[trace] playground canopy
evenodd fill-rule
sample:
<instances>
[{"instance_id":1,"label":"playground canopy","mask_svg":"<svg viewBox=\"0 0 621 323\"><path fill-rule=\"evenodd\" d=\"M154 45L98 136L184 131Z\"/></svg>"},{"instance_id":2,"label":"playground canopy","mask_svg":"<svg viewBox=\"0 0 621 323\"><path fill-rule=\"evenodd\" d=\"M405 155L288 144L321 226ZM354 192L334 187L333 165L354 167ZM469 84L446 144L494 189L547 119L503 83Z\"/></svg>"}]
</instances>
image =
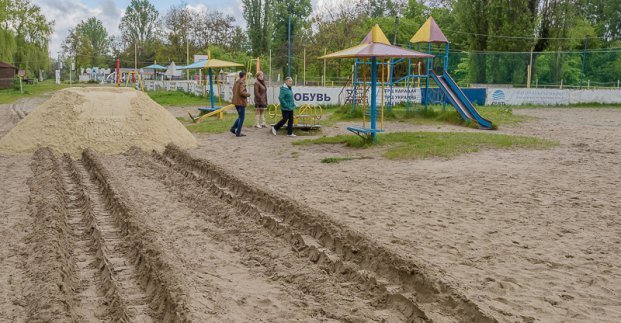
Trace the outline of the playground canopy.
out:
<instances>
[{"instance_id":1,"label":"playground canopy","mask_svg":"<svg viewBox=\"0 0 621 323\"><path fill-rule=\"evenodd\" d=\"M243 65L241 64L236 63L222 60L214 59L209 59L207 60L202 60L186 66L182 69L204 69L215 68L236 67L243 67Z\"/></svg>"},{"instance_id":2,"label":"playground canopy","mask_svg":"<svg viewBox=\"0 0 621 323\"><path fill-rule=\"evenodd\" d=\"M142 68L144 69L148 69L161 70L165 70L168 68L163 66L162 66L158 64L154 64L144 67Z\"/></svg>"},{"instance_id":3,"label":"playground canopy","mask_svg":"<svg viewBox=\"0 0 621 323\"><path fill-rule=\"evenodd\" d=\"M426 58L431 58L433 55L426 54L391 45L386 37L378 25L375 25L367 35L361 44L347 49L319 57L319 59L353 58Z\"/></svg>"},{"instance_id":4,"label":"playground canopy","mask_svg":"<svg viewBox=\"0 0 621 323\"><path fill-rule=\"evenodd\" d=\"M433 58L433 55L418 52L391 45L379 26L376 24L363 40L361 44L353 47L330 54L319 57L319 59L352 58L367 58L371 60L371 100L370 104L371 112L371 128L367 129L355 127L347 128L351 131L360 134L360 133L371 134L373 141L376 139L376 133L383 130L376 129L376 116L377 58Z\"/></svg>"},{"instance_id":5,"label":"playground canopy","mask_svg":"<svg viewBox=\"0 0 621 323\"><path fill-rule=\"evenodd\" d=\"M427 20L415 34L410 41L412 43L449 43L448 39L447 39L434 19L430 16Z\"/></svg>"},{"instance_id":6,"label":"playground canopy","mask_svg":"<svg viewBox=\"0 0 621 323\"><path fill-rule=\"evenodd\" d=\"M183 69L208 69L210 89L210 98L211 108L214 109L215 107L215 101L213 93L213 83L212 79L213 77L213 73L212 68L239 67L243 67L243 65L236 63L222 60L214 59L208 59L206 60L201 60L192 64L183 67Z\"/></svg>"}]
</instances>

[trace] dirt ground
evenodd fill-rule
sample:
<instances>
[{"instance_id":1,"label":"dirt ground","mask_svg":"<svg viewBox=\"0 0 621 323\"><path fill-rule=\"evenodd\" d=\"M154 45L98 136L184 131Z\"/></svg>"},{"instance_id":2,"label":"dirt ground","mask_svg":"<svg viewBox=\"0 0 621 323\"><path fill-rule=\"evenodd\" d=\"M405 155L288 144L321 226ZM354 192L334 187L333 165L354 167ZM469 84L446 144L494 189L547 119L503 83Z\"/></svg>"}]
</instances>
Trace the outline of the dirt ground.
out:
<instances>
[{"instance_id":1,"label":"dirt ground","mask_svg":"<svg viewBox=\"0 0 621 323\"><path fill-rule=\"evenodd\" d=\"M237 138L229 134L198 134L199 148L184 153L173 148L160 155L136 150L110 157L88 152L77 162L40 151L33 157L0 156L0 217L2 222L0 260L0 322L75 318L86 321L347 321L532 322L584 321L615 322L621 321L621 214L621 109L527 109L513 112L536 117L527 123L499 129L500 133L530 135L560 141L560 146L547 150L486 150L448 160L393 161L380 157L380 149L353 150L342 146L292 146L291 141L301 139L271 135L267 129L246 128L247 137ZM34 99L0 107L0 136L41 101ZM388 131L478 131L454 126L420 126L388 122ZM333 164L319 163L322 158L352 155L372 157ZM49 273L60 267L65 275L44 277L30 265L39 261ZM323 130L323 134L346 133L344 123ZM174 108L170 111L181 117L191 108Z\"/></svg>"}]
</instances>

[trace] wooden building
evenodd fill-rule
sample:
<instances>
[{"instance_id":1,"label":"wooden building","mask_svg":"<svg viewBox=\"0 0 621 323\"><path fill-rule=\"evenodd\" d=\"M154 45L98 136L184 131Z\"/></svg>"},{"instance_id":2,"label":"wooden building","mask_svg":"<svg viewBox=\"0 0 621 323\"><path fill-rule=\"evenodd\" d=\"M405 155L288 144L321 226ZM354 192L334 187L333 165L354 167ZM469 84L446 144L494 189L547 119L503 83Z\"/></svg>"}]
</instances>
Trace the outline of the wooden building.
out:
<instances>
[{"instance_id":1,"label":"wooden building","mask_svg":"<svg viewBox=\"0 0 621 323\"><path fill-rule=\"evenodd\" d=\"M0 61L0 89L12 88L13 84L13 80L18 70L18 68L10 64Z\"/></svg>"}]
</instances>

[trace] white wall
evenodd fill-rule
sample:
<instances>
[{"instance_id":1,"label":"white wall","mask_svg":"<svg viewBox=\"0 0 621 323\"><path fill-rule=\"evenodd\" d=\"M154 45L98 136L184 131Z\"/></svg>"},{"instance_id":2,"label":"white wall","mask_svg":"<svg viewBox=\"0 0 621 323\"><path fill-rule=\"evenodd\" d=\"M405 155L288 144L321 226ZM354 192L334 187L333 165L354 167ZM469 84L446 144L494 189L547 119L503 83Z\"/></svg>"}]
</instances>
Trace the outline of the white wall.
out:
<instances>
[{"instance_id":1,"label":"white wall","mask_svg":"<svg viewBox=\"0 0 621 323\"><path fill-rule=\"evenodd\" d=\"M586 103L596 103L621 104L621 90L571 90L547 89L488 88L486 94L486 105L562 105ZM331 105L351 104L351 100L347 100L348 95L351 99L352 88L330 87L293 86L293 91L296 105L308 104ZM157 83L157 88L174 91L178 89L198 95L209 92L209 85L199 85L194 81L145 81L145 87L149 90L154 90ZM393 88L393 103L405 102L409 93L410 102L421 103L421 89L417 88ZM279 86L269 86L268 91L268 104L278 103ZM231 101L232 97L232 85L227 84L221 87L221 93L224 100ZM389 102L390 88L384 88L384 103ZM378 105L381 101L381 88L377 89L377 98ZM252 94L252 85L250 84L247 90ZM214 85L214 91L219 90ZM250 102L255 102L251 96Z\"/></svg>"},{"instance_id":2,"label":"white wall","mask_svg":"<svg viewBox=\"0 0 621 323\"><path fill-rule=\"evenodd\" d=\"M491 88L487 90L486 105L526 105L530 104L537 105L562 105L586 103L603 103L614 104L621 103L621 90L571 90L549 89L520 89L498 88Z\"/></svg>"}]
</instances>

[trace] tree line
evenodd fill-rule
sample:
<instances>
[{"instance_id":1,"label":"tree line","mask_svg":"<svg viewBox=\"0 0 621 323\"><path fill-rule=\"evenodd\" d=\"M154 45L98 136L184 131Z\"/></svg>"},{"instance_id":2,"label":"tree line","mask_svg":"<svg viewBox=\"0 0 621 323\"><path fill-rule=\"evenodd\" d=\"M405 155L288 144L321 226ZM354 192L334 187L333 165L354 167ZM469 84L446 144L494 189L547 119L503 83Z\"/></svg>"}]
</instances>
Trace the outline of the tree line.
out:
<instances>
[{"instance_id":1,"label":"tree line","mask_svg":"<svg viewBox=\"0 0 621 323\"><path fill-rule=\"evenodd\" d=\"M270 60L274 73L285 74L288 60L287 53L291 46L291 74L316 80L323 76L324 62L315 59L321 55L356 45L377 22L391 41L401 46L427 51L426 45L410 44L409 40L429 16L433 16L451 43L449 70L459 82L525 84L527 67L532 62L533 79L543 84L577 84L582 79L604 83L621 79L621 1L615 0L352 0L333 3L314 11L310 0L291 1L281 0L241 0L246 29L239 27L234 18L215 10L193 9L185 5L175 5L162 14L147 0L132 0L125 10L119 26L120 35L109 35L101 22L95 17L84 20L72 29L63 44L64 57L73 59L78 66L111 66L116 58L120 58L123 66L133 67L136 58L139 67L156 62L166 64L172 61L185 65L188 54L206 54L209 49L214 57L245 63L252 57L261 57L264 65ZM46 21L39 9L28 0L0 0L0 52L0 58L34 70L48 64L47 41L52 32L53 23ZM344 79L351 74L352 60L327 61L325 70L327 79ZM436 45L431 49L440 54L444 49ZM289 20L291 24L291 45L288 41Z\"/></svg>"},{"instance_id":2,"label":"tree line","mask_svg":"<svg viewBox=\"0 0 621 323\"><path fill-rule=\"evenodd\" d=\"M47 70L50 64L50 60L48 52L48 46L49 38L53 31L53 22L47 20L41 11L40 7L33 4L28 0L0 0L0 60L7 62L31 72L31 76L38 76L41 70Z\"/></svg>"}]
</instances>

